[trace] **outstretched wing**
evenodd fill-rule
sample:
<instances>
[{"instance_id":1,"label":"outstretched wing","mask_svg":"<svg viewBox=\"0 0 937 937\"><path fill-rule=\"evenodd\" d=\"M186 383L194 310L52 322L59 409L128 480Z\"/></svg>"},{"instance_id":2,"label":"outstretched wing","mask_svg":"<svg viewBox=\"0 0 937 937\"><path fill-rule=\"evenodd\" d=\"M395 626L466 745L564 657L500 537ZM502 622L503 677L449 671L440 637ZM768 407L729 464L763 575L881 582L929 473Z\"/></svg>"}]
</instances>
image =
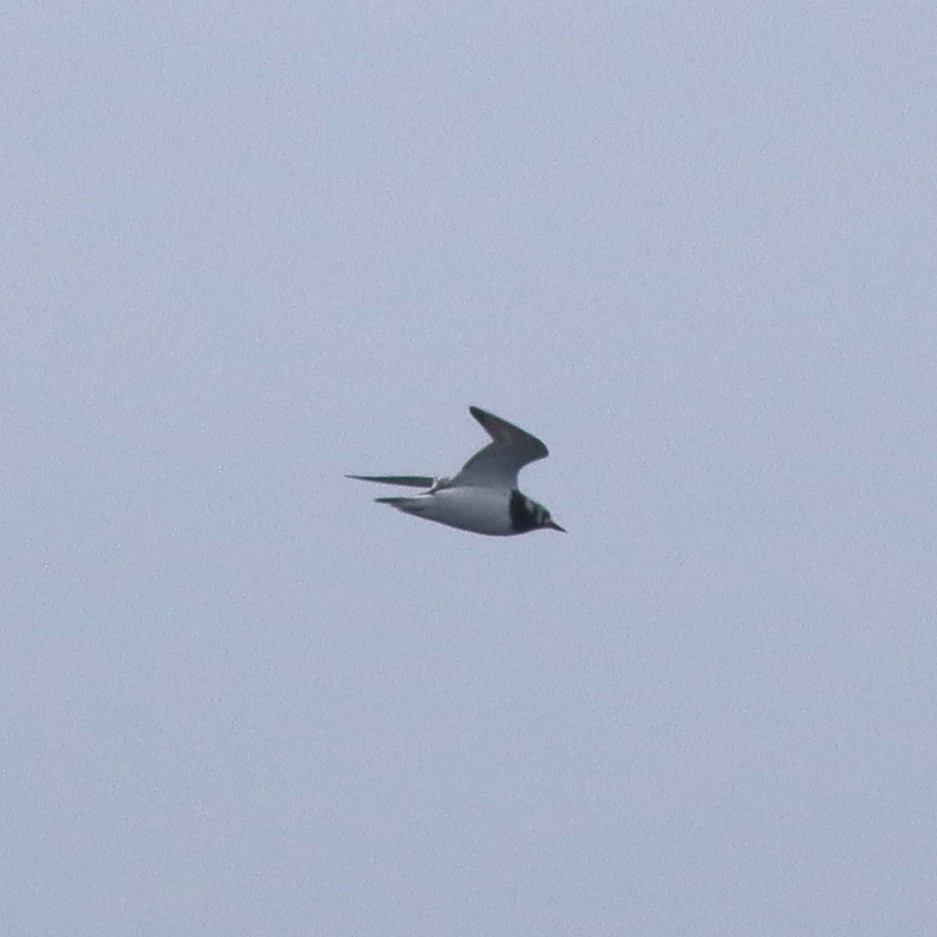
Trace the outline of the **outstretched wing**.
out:
<instances>
[{"instance_id":1,"label":"outstretched wing","mask_svg":"<svg viewBox=\"0 0 937 937\"><path fill-rule=\"evenodd\" d=\"M512 424L473 405L469 411L491 437L493 441L470 458L458 474L449 483L449 487L486 487L511 490L517 487L517 476L520 469L529 463L548 456L548 449L541 440Z\"/></svg>"},{"instance_id":2,"label":"outstretched wing","mask_svg":"<svg viewBox=\"0 0 937 937\"><path fill-rule=\"evenodd\" d=\"M346 475L345 477L353 479L381 483L428 489L432 487L437 479L426 476L370 476Z\"/></svg>"}]
</instances>

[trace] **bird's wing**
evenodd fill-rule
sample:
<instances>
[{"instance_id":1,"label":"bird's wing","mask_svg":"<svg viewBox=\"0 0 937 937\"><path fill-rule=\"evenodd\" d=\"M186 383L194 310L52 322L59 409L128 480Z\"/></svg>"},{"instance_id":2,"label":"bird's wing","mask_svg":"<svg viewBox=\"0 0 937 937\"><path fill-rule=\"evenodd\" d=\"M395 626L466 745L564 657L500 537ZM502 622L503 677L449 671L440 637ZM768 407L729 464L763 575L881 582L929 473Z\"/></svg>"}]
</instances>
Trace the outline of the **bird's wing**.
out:
<instances>
[{"instance_id":1,"label":"bird's wing","mask_svg":"<svg viewBox=\"0 0 937 937\"><path fill-rule=\"evenodd\" d=\"M433 486L436 480L435 478L426 476L370 476L346 475L345 477L358 480L363 480L373 482L429 489Z\"/></svg>"},{"instance_id":2,"label":"bird's wing","mask_svg":"<svg viewBox=\"0 0 937 937\"><path fill-rule=\"evenodd\" d=\"M491 437L493 441L470 458L455 477L449 483L449 487L487 487L510 490L517 487L517 476L520 469L529 463L548 456L548 449L541 440L512 424L473 405L469 411Z\"/></svg>"}]
</instances>

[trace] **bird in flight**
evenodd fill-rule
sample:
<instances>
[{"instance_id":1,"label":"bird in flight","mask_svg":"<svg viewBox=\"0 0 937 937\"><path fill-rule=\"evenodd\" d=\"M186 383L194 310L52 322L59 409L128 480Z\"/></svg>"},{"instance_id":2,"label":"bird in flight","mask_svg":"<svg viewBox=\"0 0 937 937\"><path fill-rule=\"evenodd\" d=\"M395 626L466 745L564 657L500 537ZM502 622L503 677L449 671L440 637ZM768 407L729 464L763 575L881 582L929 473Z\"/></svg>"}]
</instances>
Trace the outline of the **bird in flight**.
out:
<instances>
[{"instance_id":1,"label":"bird in flight","mask_svg":"<svg viewBox=\"0 0 937 937\"><path fill-rule=\"evenodd\" d=\"M517 478L521 467L548 456L548 450L541 440L512 424L474 405L468 409L493 440L474 454L454 477L448 478L410 475L404 476L347 475L353 479L425 489L421 494L409 497L383 497L374 499L409 514L460 529L492 536L510 536L544 528L565 532L552 518L548 510L519 491Z\"/></svg>"}]
</instances>

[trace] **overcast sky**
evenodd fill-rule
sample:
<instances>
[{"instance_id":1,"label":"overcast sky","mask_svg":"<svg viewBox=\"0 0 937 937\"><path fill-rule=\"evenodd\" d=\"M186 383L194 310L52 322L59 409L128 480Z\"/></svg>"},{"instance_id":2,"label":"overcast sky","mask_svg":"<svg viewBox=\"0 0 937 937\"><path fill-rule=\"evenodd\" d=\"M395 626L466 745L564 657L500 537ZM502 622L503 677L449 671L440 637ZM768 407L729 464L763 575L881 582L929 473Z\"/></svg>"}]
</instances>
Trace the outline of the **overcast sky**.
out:
<instances>
[{"instance_id":1,"label":"overcast sky","mask_svg":"<svg viewBox=\"0 0 937 937\"><path fill-rule=\"evenodd\" d=\"M937 934L937 12L931 3L593 3L112 3L18 4L5 14L0 43L0 382L3 453L0 492L0 931L30 935L400 935L424 937L817 937ZM420 521L371 502L382 490L344 479L344 472L449 474L486 440L466 407L479 404L542 437L552 456L523 471L520 484L570 532L489 539Z\"/></svg>"}]
</instances>

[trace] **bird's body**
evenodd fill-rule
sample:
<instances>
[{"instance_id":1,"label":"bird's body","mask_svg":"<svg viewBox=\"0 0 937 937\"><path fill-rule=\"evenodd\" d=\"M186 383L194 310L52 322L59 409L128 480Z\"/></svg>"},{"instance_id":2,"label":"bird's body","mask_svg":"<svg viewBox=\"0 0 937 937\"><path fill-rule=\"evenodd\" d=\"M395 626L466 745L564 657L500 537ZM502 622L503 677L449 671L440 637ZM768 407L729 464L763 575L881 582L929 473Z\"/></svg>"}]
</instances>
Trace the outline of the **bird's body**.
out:
<instances>
[{"instance_id":1,"label":"bird's body","mask_svg":"<svg viewBox=\"0 0 937 937\"><path fill-rule=\"evenodd\" d=\"M488 432L493 441L469 459L458 474L451 478L433 478L429 476L347 476L356 479L428 489L417 496L379 498L375 500L404 512L453 527L490 536L509 536L540 528L563 529L553 521L547 510L521 493L517 487L517 473L524 465L546 456L549 452L539 439L511 424L477 407L471 407L470 412Z\"/></svg>"}]
</instances>

